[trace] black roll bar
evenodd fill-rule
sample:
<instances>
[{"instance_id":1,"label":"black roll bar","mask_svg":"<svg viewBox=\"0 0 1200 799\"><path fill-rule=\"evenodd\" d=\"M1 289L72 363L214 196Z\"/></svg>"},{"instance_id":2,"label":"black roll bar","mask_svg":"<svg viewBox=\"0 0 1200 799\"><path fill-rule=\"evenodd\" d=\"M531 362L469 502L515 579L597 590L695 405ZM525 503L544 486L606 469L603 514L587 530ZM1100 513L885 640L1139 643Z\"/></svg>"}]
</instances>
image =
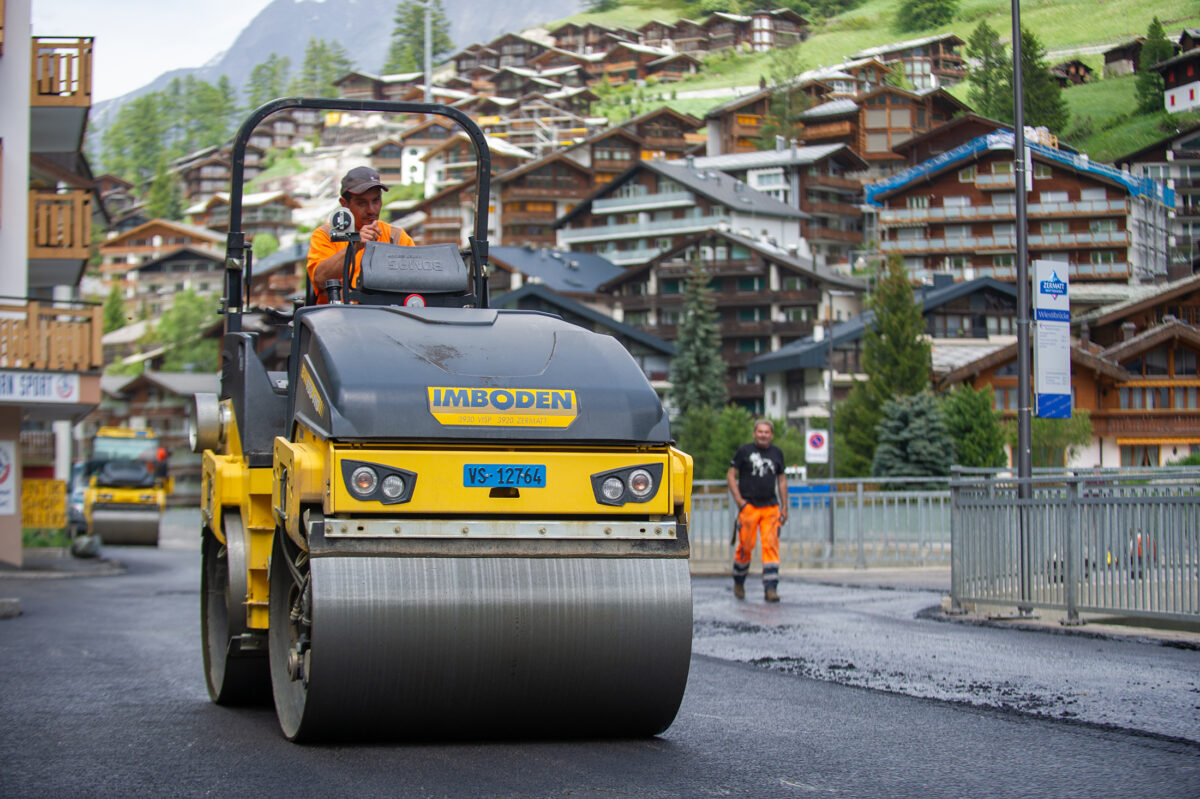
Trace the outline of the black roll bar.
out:
<instances>
[{"instance_id":1,"label":"black roll bar","mask_svg":"<svg viewBox=\"0 0 1200 799\"><path fill-rule=\"evenodd\" d=\"M244 300L243 285L248 294L251 277L251 262L246 256L245 235L241 227L245 148L254 129L268 116L281 110L292 108L307 108L338 111L361 111L403 114L426 114L446 117L457 123L471 140L476 156L476 199L475 232L470 238L472 278L480 307L488 307L486 271L488 252L488 203L490 195L490 152L483 132L469 116L459 109L439 104L389 101L294 97L273 100L255 109L243 123L235 137L231 156L232 164L229 216L229 231L227 237L224 309L226 333L241 332Z\"/></svg>"}]
</instances>

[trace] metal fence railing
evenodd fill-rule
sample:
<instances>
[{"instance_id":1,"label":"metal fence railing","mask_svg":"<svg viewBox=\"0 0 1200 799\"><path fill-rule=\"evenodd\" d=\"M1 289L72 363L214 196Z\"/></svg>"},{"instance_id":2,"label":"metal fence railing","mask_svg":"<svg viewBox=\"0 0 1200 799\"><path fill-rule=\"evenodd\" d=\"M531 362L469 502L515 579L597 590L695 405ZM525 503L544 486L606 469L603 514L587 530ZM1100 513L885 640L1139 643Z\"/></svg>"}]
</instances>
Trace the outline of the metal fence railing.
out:
<instances>
[{"instance_id":1,"label":"metal fence railing","mask_svg":"<svg viewBox=\"0 0 1200 799\"><path fill-rule=\"evenodd\" d=\"M993 474L970 474L960 470L952 482L952 601L956 607L966 603L1065 610L1068 623L1078 621L1080 611L1200 622L1200 469L1095 470L1038 474L1026 480Z\"/></svg>"},{"instance_id":2,"label":"metal fence railing","mask_svg":"<svg viewBox=\"0 0 1200 799\"><path fill-rule=\"evenodd\" d=\"M847 479L834 481L806 480L789 486L789 519L780 533L781 568L820 567L857 567L950 565L950 490L926 490L927 480L895 478L884 484L874 479ZM699 479L693 483L692 515L689 530L692 569L697 572L729 571L732 561L732 533L736 514L725 481Z\"/></svg>"}]
</instances>

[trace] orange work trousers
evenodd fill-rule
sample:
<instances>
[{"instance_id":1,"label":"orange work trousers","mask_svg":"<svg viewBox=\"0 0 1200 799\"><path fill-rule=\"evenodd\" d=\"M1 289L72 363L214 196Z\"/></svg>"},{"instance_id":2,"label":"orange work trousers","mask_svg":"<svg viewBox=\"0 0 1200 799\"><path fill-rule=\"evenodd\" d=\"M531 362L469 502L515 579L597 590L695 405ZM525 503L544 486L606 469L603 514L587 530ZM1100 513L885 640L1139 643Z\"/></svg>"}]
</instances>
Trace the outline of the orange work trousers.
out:
<instances>
[{"instance_id":1,"label":"orange work trousers","mask_svg":"<svg viewBox=\"0 0 1200 799\"><path fill-rule=\"evenodd\" d=\"M759 507L747 503L738 514L738 545L735 552L735 565L741 565L748 567L761 528L762 546L762 560L765 569L772 566L777 573L779 560L779 547L780 509L778 505Z\"/></svg>"}]
</instances>

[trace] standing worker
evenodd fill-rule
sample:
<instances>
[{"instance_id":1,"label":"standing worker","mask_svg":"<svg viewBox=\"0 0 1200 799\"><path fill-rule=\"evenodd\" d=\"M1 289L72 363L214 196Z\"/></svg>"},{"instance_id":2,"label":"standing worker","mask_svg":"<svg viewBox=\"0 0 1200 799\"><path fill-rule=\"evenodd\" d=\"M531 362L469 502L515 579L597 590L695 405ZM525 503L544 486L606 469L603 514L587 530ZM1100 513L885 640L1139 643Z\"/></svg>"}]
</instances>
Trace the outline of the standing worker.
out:
<instances>
[{"instance_id":1,"label":"standing worker","mask_svg":"<svg viewBox=\"0 0 1200 799\"><path fill-rule=\"evenodd\" d=\"M738 541L733 564L734 595L738 600L745 597L745 581L758 534L761 528L764 596L767 602L778 602L779 551L778 540L780 526L787 521L787 489L783 451L773 445L773 422L761 418L754 425L753 442L742 445L733 456L727 475L727 482L738 509L737 525Z\"/></svg>"}]
</instances>

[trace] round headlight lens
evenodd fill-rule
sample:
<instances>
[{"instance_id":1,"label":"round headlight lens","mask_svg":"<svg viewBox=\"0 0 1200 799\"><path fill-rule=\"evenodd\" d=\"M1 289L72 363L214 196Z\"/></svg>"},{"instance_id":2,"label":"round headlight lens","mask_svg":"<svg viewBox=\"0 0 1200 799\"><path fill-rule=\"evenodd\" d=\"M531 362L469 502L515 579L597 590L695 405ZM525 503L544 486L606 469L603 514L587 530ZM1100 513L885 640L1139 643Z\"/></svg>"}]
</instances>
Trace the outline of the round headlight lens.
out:
<instances>
[{"instance_id":1,"label":"round headlight lens","mask_svg":"<svg viewBox=\"0 0 1200 799\"><path fill-rule=\"evenodd\" d=\"M362 466L354 470L351 476L351 488L354 493L362 497L368 496L374 492L378 484L378 477L374 469L366 466Z\"/></svg>"},{"instance_id":2,"label":"round headlight lens","mask_svg":"<svg viewBox=\"0 0 1200 799\"><path fill-rule=\"evenodd\" d=\"M604 480L601 486L601 493L608 501L615 501L623 495L624 491L624 484L618 477L610 476Z\"/></svg>"},{"instance_id":3,"label":"round headlight lens","mask_svg":"<svg viewBox=\"0 0 1200 799\"><path fill-rule=\"evenodd\" d=\"M631 492L634 496L640 499L646 498L653 492L654 486L654 482L652 477L649 472L643 469L637 469L630 474L629 480L629 484Z\"/></svg>"},{"instance_id":4,"label":"round headlight lens","mask_svg":"<svg viewBox=\"0 0 1200 799\"><path fill-rule=\"evenodd\" d=\"M406 486L404 479L398 475L392 474L385 477L381 484L381 490L384 496L389 499L396 499L404 493Z\"/></svg>"}]
</instances>

